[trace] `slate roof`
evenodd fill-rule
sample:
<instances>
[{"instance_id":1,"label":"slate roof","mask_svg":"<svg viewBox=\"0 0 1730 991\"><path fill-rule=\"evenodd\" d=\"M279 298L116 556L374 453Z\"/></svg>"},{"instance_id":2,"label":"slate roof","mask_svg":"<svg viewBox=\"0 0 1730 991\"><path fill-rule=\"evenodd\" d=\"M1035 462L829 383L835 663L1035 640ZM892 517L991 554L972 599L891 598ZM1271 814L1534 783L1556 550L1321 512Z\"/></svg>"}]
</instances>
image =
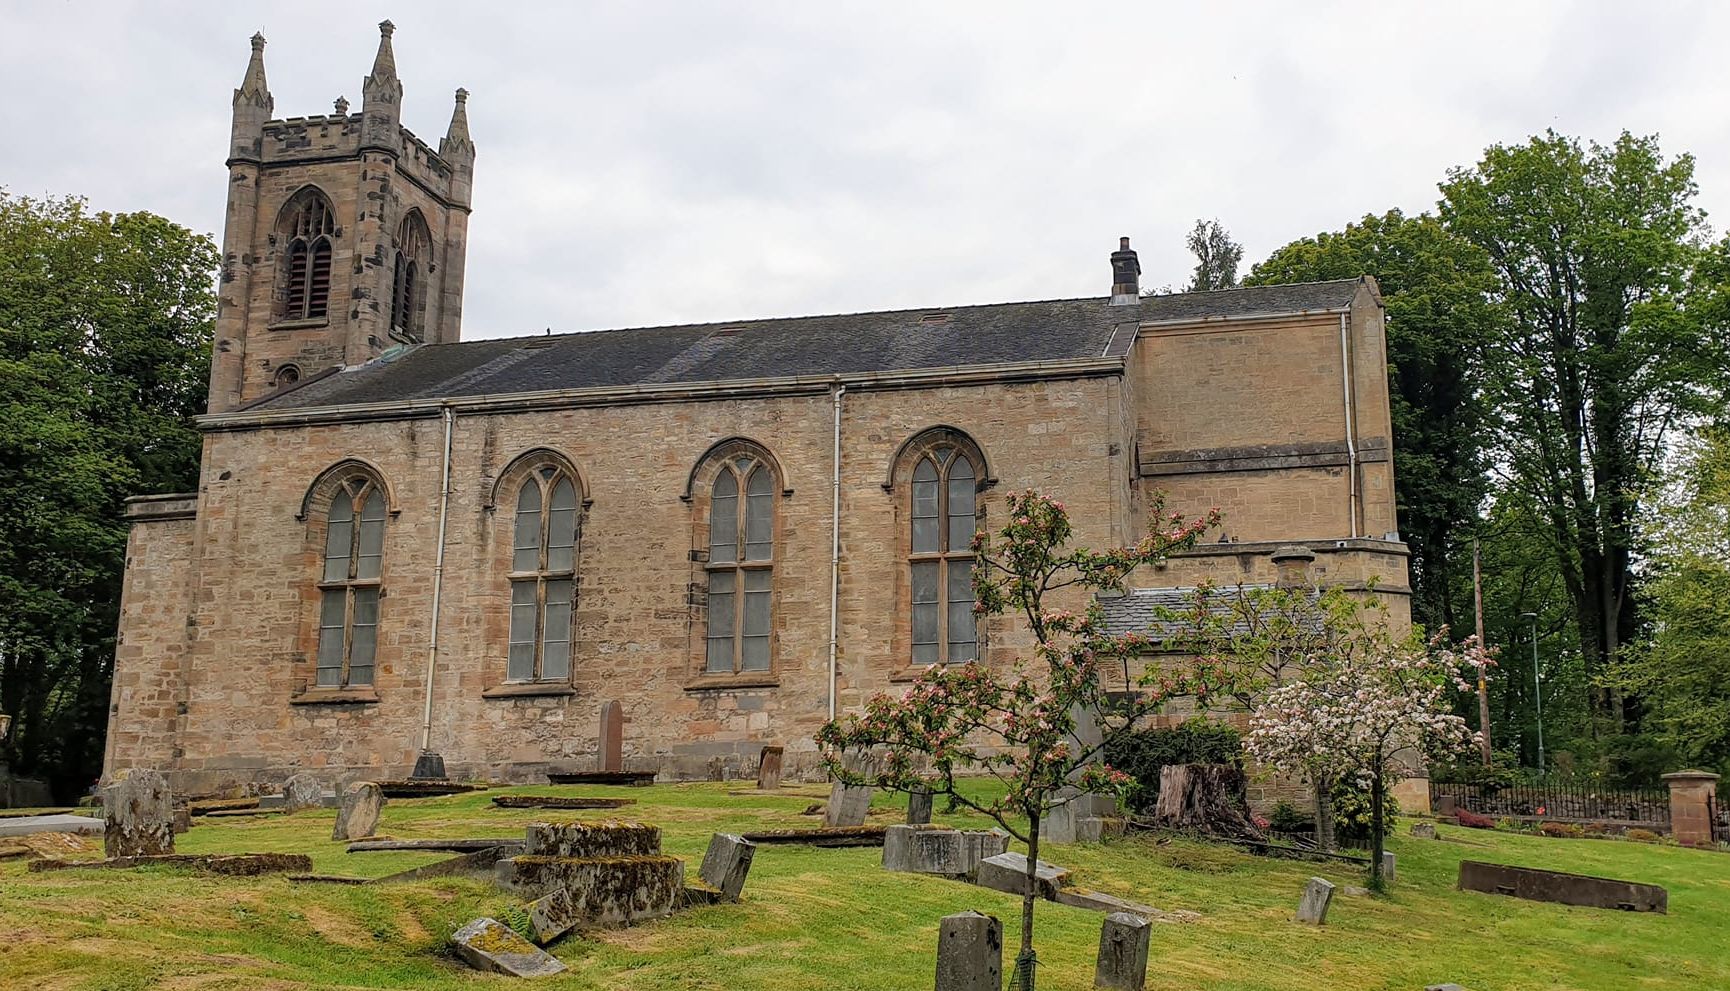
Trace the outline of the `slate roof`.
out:
<instances>
[{"instance_id":1,"label":"slate roof","mask_svg":"<svg viewBox=\"0 0 1730 991\"><path fill-rule=\"evenodd\" d=\"M1170 610L1179 614L1192 609L1194 589L1186 587L1129 589L1123 596L1110 597L1102 596L1098 599L1104 618L1106 631L1111 635L1140 634L1148 635L1156 641L1162 640L1181 626L1161 619L1161 610ZM1210 612L1217 616L1229 615L1233 604L1228 596L1240 588L1244 591L1274 587L1266 584L1246 584L1218 590L1219 594L1209 604ZM1247 632L1247 628L1239 624L1236 632Z\"/></svg>"},{"instance_id":2,"label":"slate roof","mask_svg":"<svg viewBox=\"0 0 1730 991\"><path fill-rule=\"evenodd\" d=\"M1360 281L1341 281L1147 297L1138 308L1111 306L1105 297L625 329L418 346L308 382L254 404L251 409L274 411L364 403L506 395L553 390L859 374L1120 356L1135 340L1132 325L1137 320L1196 319L1335 308L1348 304Z\"/></svg>"}]
</instances>

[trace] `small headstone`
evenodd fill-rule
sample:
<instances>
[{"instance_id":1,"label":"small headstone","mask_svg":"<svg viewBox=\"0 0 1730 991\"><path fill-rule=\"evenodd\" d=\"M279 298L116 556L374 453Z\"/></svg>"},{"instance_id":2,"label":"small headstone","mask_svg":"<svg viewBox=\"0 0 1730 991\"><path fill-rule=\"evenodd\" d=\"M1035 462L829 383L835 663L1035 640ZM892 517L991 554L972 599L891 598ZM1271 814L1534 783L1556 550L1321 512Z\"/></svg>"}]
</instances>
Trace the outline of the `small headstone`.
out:
<instances>
[{"instance_id":1,"label":"small headstone","mask_svg":"<svg viewBox=\"0 0 1730 991\"><path fill-rule=\"evenodd\" d=\"M1412 825L1410 831L1412 836L1416 838L1427 839L1437 839L1438 835L1436 827L1434 823L1424 822L1419 822Z\"/></svg>"},{"instance_id":2,"label":"small headstone","mask_svg":"<svg viewBox=\"0 0 1730 991\"><path fill-rule=\"evenodd\" d=\"M936 969L935 991L1002 991L1002 925L997 918L971 911L945 917L941 920Z\"/></svg>"},{"instance_id":3,"label":"small headstone","mask_svg":"<svg viewBox=\"0 0 1730 991\"><path fill-rule=\"evenodd\" d=\"M1443 818L1451 818L1457 814L1457 797L1448 795L1438 796L1434 810L1436 815Z\"/></svg>"},{"instance_id":4,"label":"small headstone","mask_svg":"<svg viewBox=\"0 0 1730 991\"><path fill-rule=\"evenodd\" d=\"M1384 851L1382 855L1382 875L1384 883L1394 883L1396 879L1396 857L1394 853L1389 851Z\"/></svg>"},{"instance_id":5,"label":"small headstone","mask_svg":"<svg viewBox=\"0 0 1730 991\"><path fill-rule=\"evenodd\" d=\"M1448 983L1427 985L1424 991L1468 991L1464 987L1456 983Z\"/></svg>"},{"instance_id":6,"label":"small headstone","mask_svg":"<svg viewBox=\"0 0 1730 991\"><path fill-rule=\"evenodd\" d=\"M762 790L774 790L780 788L784 748L780 746L764 746L760 754L757 787Z\"/></svg>"},{"instance_id":7,"label":"small headstone","mask_svg":"<svg viewBox=\"0 0 1730 991\"><path fill-rule=\"evenodd\" d=\"M617 700L605 703L601 709L598 758L599 770L612 772L622 771L622 755L623 713L621 704Z\"/></svg>"},{"instance_id":8,"label":"small headstone","mask_svg":"<svg viewBox=\"0 0 1730 991\"><path fill-rule=\"evenodd\" d=\"M981 886L1018 895L1025 894L1027 879L1027 857L1020 853L1008 852L983 859L978 866L976 882ZM1059 889L1067 885L1071 871L1040 860L1036 866L1035 883L1038 896L1055 901Z\"/></svg>"},{"instance_id":9,"label":"small headstone","mask_svg":"<svg viewBox=\"0 0 1730 991\"><path fill-rule=\"evenodd\" d=\"M156 771L144 768L132 768L118 771L103 792L105 857L114 858L161 855L174 851L172 796L166 779Z\"/></svg>"},{"instance_id":10,"label":"small headstone","mask_svg":"<svg viewBox=\"0 0 1730 991\"><path fill-rule=\"evenodd\" d=\"M186 808L176 808L173 813L172 832L177 835L184 833L191 828L192 822L190 810Z\"/></svg>"},{"instance_id":11,"label":"small headstone","mask_svg":"<svg viewBox=\"0 0 1730 991\"><path fill-rule=\"evenodd\" d=\"M962 831L929 824L919 825L898 824L886 828L883 845L882 865L885 870L932 874L955 878L973 878L984 859L1007 851L1009 836L1001 831Z\"/></svg>"},{"instance_id":12,"label":"small headstone","mask_svg":"<svg viewBox=\"0 0 1730 991\"><path fill-rule=\"evenodd\" d=\"M470 922L452 934L456 955L472 968L486 972L521 977L551 976L565 971L566 967L559 961L496 920L483 917Z\"/></svg>"},{"instance_id":13,"label":"small headstone","mask_svg":"<svg viewBox=\"0 0 1730 991\"><path fill-rule=\"evenodd\" d=\"M1307 883L1302 894L1297 914L1297 921L1317 925L1324 925L1328 909L1335 887L1331 882L1319 877L1311 877Z\"/></svg>"},{"instance_id":14,"label":"small headstone","mask_svg":"<svg viewBox=\"0 0 1730 991\"><path fill-rule=\"evenodd\" d=\"M535 933L535 942L544 946L556 940L585 920L568 888L561 887L530 903L529 908L530 921Z\"/></svg>"},{"instance_id":15,"label":"small headstone","mask_svg":"<svg viewBox=\"0 0 1730 991\"><path fill-rule=\"evenodd\" d=\"M909 793L906 823L910 825L928 824L932 821L933 805L933 796L931 792L926 790L918 790Z\"/></svg>"},{"instance_id":16,"label":"small headstone","mask_svg":"<svg viewBox=\"0 0 1730 991\"><path fill-rule=\"evenodd\" d=\"M288 778L283 787L281 808L288 814L304 809L321 807L323 803L323 786L319 779L307 772L299 772Z\"/></svg>"},{"instance_id":17,"label":"small headstone","mask_svg":"<svg viewBox=\"0 0 1730 991\"><path fill-rule=\"evenodd\" d=\"M1141 916L1119 911L1107 916L1103 922L1097 958L1094 984L1095 988L1126 989L1130 991L1144 991L1152 923Z\"/></svg>"},{"instance_id":18,"label":"small headstone","mask_svg":"<svg viewBox=\"0 0 1730 991\"><path fill-rule=\"evenodd\" d=\"M873 789L867 786L854 787L837 780L833 786L828 804L825 811L825 826L830 828L843 827L854 827L864 825L869 809Z\"/></svg>"},{"instance_id":19,"label":"small headstone","mask_svg":"<svg viewBox=\"0 0 1730 991\"><path fill-rule=\"evenodd\" d=\"M339 841L364 838L375 834L384 798L379 785L372 782L358 782L351 784L343 796L332 834L332 840Z\"/></svg>"},{"instance_id":20,"label":"small headstone","mask_svg":"<svg viewBox=\"0 0 1730 991\"><path fill-rule=\"evenodd\" d=\"M746 881L757 845L734 834L717 833L713 836L701 863L699 874L704 881L720 891L728 901L738 901Z\"/></svg>"}]
</instances>

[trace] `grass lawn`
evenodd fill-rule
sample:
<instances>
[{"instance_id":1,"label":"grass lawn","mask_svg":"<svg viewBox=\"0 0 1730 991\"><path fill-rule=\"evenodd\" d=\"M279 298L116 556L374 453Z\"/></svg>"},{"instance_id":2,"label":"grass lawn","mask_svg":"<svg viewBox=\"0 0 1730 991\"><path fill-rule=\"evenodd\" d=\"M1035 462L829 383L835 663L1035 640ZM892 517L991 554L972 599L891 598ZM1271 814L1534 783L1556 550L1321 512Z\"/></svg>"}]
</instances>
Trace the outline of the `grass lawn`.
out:
<instances>
[{"instance_id":1,"label":"grass lawn","mask_svg":"<svg viewBox=\"0 0 1730 991\"><path fill-rule=\"evenodd\" d=\"M1159 907L1200 912L1199 922L1154 926L1148 987L1170 991L1234 991L1412 989L1451 980L1475 991L1534 989L1730 989L1730 855L1618 841L1553 839L1441 827L1442 841L1395 838L1400 878L1386 897L1336 895L1325 929L1291 922L1302 882L1315 873L1341 884L1362 884L1359 874L1342 866L1267 860L1204 843L1136 838L1090 847L1047 847L1047 859L1076 870L1076 883ZM218 879L175 869L28 873L23 862L0 863L0 988L117 991L125 989L475 988L508 980L475 975L444 952L448 933L475 916L498 913L516 902L479 880L449 879L373 887L294 884L281 877ZM703 908L631 929L572 936L553 948L571 972L533 985L550 989L930 989L938 917L971 908L1003 919L1012 964L1020 900L960 883L880 870L876 848L830 850L779 846L759 848L742 904ZM444 799L394 800L385 807L380 832L397 837L519 835L526 822L616 815L662 825L666 852L684 858L692 875L712 832L817 825L799 814L819 789L793 786L784 796L730 795L748 782L623 788L522 788L520 792L622 795L640 803L617 813L495 809L487 792ZM179 852L307 852L320 873L379 876L449 855L412 853L347 854L328 838L334 813L319 809L288 817L206 820L178 840ZM1670 889L1668 916L1573 908L1453 890L1459 860L1480 859L1658 883ZM1100 914L1041 902L1035 920L1043 989L1090 989ZM984 826L979 820L938 815L957 826Z\"/></svg>"}]
</instances>

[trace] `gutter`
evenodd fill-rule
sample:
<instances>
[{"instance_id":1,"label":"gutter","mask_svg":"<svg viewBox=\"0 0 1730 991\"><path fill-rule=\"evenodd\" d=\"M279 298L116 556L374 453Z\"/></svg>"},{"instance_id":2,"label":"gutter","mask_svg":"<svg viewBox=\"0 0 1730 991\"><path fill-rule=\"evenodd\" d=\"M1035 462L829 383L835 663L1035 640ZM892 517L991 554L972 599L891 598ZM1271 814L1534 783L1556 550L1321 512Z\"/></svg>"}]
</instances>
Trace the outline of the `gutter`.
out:
<instances>
[{"instance_id":1,"label":"gutter","mask_svg":"<svg viewBox=\"0 0 1730 991\"><path fill-rule=\"evenodd\" d=\"M420 752L413 777L445 778L442 758L431 750L430 744L436 664L438 659L442 585L450 488L454 413L447 405L442 411L444 432L435 560L432 585L430 627Z\"/></svg>"},{"instance_id":2,"label":"gutter","mask_svg":"<svg viewBox=\"0 0 1730 991\"><path fill-rule=\"evenodd\" d=\"M1354 394L1351 372L1348 313L1343 311L1339 315L1340 337L1340 350L1342 362L1342 393L1344 417L1344 426L1348 473L1348 514L1350 521L1350 536L1356 539L1359 535L1358 506L1358 458L1356 448Z\"/></svg>"},{"instance_id":3,"label":"gutter","mask_svg":"<svg viewBox=\"0 0 1730 991\"><path fill-rule=\"evenodd\" d=\"M831 534L832 538L830 569L830 622L828 656L828 719L833 722L837 715L838 653L838 605L840 546L839 529L841 514L841 432L843 400L847 388L838 378L832 392L833 400L832 502Z\"/></svg>"}]
</instances>

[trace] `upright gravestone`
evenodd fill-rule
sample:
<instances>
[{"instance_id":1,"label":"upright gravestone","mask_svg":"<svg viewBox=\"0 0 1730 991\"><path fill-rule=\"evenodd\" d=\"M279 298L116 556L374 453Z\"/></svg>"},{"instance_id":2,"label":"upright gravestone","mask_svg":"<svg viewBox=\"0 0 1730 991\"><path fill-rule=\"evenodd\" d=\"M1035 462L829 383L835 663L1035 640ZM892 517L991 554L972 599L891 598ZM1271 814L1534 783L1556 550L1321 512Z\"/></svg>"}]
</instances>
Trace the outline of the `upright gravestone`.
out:
<instances>
[{"instance_id":1,"label":"upright gravestone","mask_svg":"<svg viewBox=\"0 0 1730 991\"><path fill-rule=\"evenodd\" d=\"M868 813L873 790L870 786L850 786L837 779L833 785L825 813L825 826L830 828L843 827L854 827L864 825ZM848 754L843 757L843 766L852 773L867 775L874 773L875 763L868 755Z\"/></svg>"},{"instance_id":2,"label":"upright gravestone","mask_svg":"<svg viewBox=\"0 0 1730 991\"><path fill-rule=\"evenodd\" d=\"M1426 822L1413 823L1410 830L1412 837L1423 839L1436 839L1438 836L1436 827L1434 823Z\"/></svg>"},{"instance_id":3,"label":"upright gravestone","mask_svg":"<svg viewBox=\"0 0 1730 991\"><path fill-rule=\"evenodd\" d=\"M933 810L933 794L927 790L917 790L909 793L906 825L922 825L931 823Z\"/></svg>"},{"instance_id":4,"label":"upright gravestone","mask_svg":"<svg viewBox=\"0 0 1730 991\"><path fill-rule=\"evenodd\" d=\"M600 771L616 772L623 770L622 760L623 713L621 704L615 700L606 702L601 709L598 760Z\"/></svg>"},{"instance_id":5,"label":"upright gravestone","mask_svg":"<svg viewBox=\"0 0 1730 991\"><path fill-rule=\"evenodd\" d=\"M104 842L105 856L111 858L162 855L174 851L173 831L174 812L171 792L165 778L155 770L144 768L118 770L103 791L105 830Z\"/></svg>"},{"instance_id":6,"label":"upright gravestone","mask_svg":"<svg viewBox=\"0 0 1730 991\"><path fill-rule=\"evenodd\" d=\"M1302 894L1297 914L1297 921L1317 925L1325 924L1327 912L1335 887L1331 882L1319 877L1311 877L1307 883Z\"/></svg>"},{"instance_id":7,"label":"upright gravestone","mask_svg":"<svg viewBox=\"0 0 1730 991\"><path fill-rule=\"evenodd\" d=\"M764 746L760 753L757 788L761 790L775 790L780 787L782 771L783 746Z\"/></svg>"},{"instance_id":8,"label":"upright gravestone","mask_svg":"<svg viewBox=\"0 0 1730 991\"><path fill-rule=\"evenodd\" d=\"M972 911L967 911L941 919L936 969L935 991L1002 991L1002 925L997 918Z\"/></svg>"},{"instance_id":9,"label":"upright gravestone","mask_svg":"<svg viewBox=\"0 0 1730 991\"><path fill-rule=\"evenodd\" d=\"M1097 958L1094 986L1098 988L1123 989L1130 991L1144 991L1152 923L1141 916L1125 912L1117 912L1107 916L1103 922Z\"/></svg>"},{"instance_id":10,"label":"upright gravestone","mask_svg":"<svg viewBox=\"0 0 1730 991\"><path fill-rule=\"evenodd\" d=\"M285 813L291 813L305 809L320 807L323 803L323 787L318 778L307 772L299 772L288 778L283 787L283 801L282 808Z\"/></svg>"},{"instance_id":11,"label":"upright gravestone","mask_svg":"<svg viewBox=\"0 0 1730 991\"><path fill-rule=\"evenodd\" d=\"M699 874L704 881L721 892L728 901L738 901L747 878L756 848L755 844L735 834L716 833L713 837L700 865Z\"/></svg>"},{"instance_id":12,"label":"upright gravestone","mask_svg":"<svg viewBox=\"0 0 1730 991\"><path fill-rule=\"evenodd\" d=\"M1384 851L1382 855L1382 875L1384 883L1393 884L1396 879L1396 855L1392 852Z\"/></svg>"},{"instance_id":13,"label":"upright gravestone","mask_svg":"<svg viewBox=\"0 0 1730 991\"><path fill-rule=\"evenodd\" d=\"M358 782L351 784L343 795L331 838L336 841L358 839L373 835L376 831L383 799L380 786L372 782Z\"/></svg>"}]
</instances>

